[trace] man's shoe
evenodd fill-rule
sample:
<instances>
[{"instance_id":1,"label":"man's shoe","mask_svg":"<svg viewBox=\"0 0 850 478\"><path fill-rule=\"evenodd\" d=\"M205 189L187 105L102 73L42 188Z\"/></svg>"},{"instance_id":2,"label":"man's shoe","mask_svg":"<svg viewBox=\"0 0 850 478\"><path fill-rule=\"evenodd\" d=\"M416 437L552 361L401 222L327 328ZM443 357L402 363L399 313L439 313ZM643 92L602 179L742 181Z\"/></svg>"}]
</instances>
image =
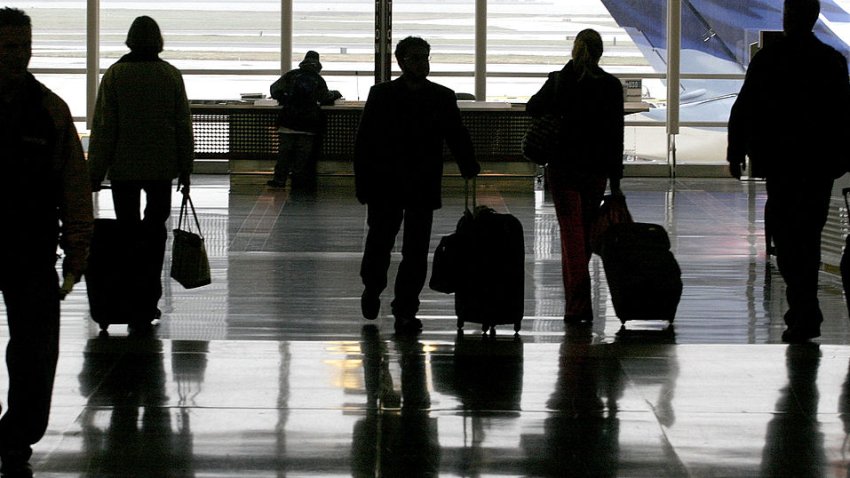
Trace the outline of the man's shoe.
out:
<instances>
[{"instance_id":1,"label":"man's shoe","mask_svg":"<svg viewBox=\"0 0 850 478\"><path fill-rule=\"evenodd\" d=\"M394 327L396 334L414 334L419 333L422 329L423 326L422 321L414 317L398 317L398 315L395 319Z\"/></svg>"},{"instance_id":2,"label":"man's shoe","mask_svg":"<svg viewBox=\"0 0 850 478\"><path fill-rule=\"evenodd\" d=\"M361 296L361 311L364 318L368 320L375 320L379 315L381 303L379 294L370 292L369 290L364 290Z\"/></svg>"},{"instance_id":3,"label":"man's shoe","mask_svg":"<svg viewBox=\"0 0 850 478\"><path fill-rule=\"evenodd\" d=\"M782 341L791 344L795 344L804 343L814 338L820 337L821 333L819 327L812 328L810 327L800 327L790 326L781 334Z\"/></svg>"},{"instance_id":4,"label":"man's shoe","mask_svg":"<svg viewBox=\"0 0 850 478\"><path fill-rule=\"evenodd\" d=\"M281 181L276 179L272 179L272 180L267 181L267 185L271 187L278 188L284 188L286 185L286 181Z\"/></svg>"}]
</instances>

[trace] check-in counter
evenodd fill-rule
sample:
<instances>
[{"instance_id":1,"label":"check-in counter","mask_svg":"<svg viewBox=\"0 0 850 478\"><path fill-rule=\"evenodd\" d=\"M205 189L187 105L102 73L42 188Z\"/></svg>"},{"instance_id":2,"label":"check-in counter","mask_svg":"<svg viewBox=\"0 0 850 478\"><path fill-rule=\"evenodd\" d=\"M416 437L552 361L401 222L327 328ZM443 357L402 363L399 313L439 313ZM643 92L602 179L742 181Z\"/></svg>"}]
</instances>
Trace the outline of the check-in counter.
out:
<instances>
[{"instance_id":1,"label":"check-in counter","mask_svg":"<svg viewBox=\"0 0 850 478\"><path fill-rule=\"evenodd\" d=\"M276 160L278 151L278 138L275 123L280 107L257 105L244 101L196 100L190 102L193 116L196 155L196 159L229 159L231 172L244 172L257 169L257 161L265 162ZM525 111L525 105L503 102L458 101L462 117L471 135L477 159L482 162L523 162L520 147L522 137L531 121ZM327 129L319 158L319 162L350 163L353 158L356 133L364 101L343 101L331 106L322 107L327 116ZM645 103L625 103L627 113L645 111L649 106ZM446 157L449 161L452 157L447 153Z\"/></svg>"}]
</instances>

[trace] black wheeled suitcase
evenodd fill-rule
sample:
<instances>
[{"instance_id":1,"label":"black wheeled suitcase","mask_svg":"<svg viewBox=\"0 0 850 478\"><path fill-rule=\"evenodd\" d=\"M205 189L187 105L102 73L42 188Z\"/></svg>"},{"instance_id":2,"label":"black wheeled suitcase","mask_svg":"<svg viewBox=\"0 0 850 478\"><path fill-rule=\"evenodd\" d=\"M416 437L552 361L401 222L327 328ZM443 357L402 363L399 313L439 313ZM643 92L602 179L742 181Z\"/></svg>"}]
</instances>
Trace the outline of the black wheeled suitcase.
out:
<instances>
[{"instance_id":1,"label":"black wheeled suitcase","mask_svg":"<svg viewBox=\"0 0 850 478\"><path fill-rule=\"evenodd\" d=\"M462 218L457 228L464 245L461 273L464 278L458 285L455 295L455 309L458 319L457 323L459 330L467 322L480 323L483 331L495 332L495 325L512 324L516 333L520 330L524 311L524 239L522 225L516 217L510 214L498 213L489 208L481 206Z\"/></svg>"},{"instance_id":2,"label":"black wheeled suitcase","mask_svg":"<svg viewBox=\"0 0 850 478\"><path fill-rule=\"evenodd\" d=\"M84 275L92 320L99 324L101 331L105 333L111 324L133 324L139 320L140 312L144 309L141 303L140 267L138 263L142 246L137 236L119 225L116 219L97 218L94 222L94 227L87 268Z\"/></svg>"},{"instance_id":3,"label":"black wheeled suitcase","mask_svg":"<svg viewBox=\"0 0 850 478\"><path fill-rule=\"evenodd\" d=\"M670 241L666 231L659 224L637 223L615 223L603 234L600 254L615 312L622 323L632 320L664 320L673 323L683 288L680 268L670 249Z\"/></svg>"},{"instance_id":4,"label":"black wheeled suitcase","mask_svg":"<svg viewBox=\"0 0 850 478\"><path fill-rule=\"evenodd\" d=\"M457 226L455 246L459 252L453 256L457 262L455 272L460 279L456 282L455 303L458 329L462 329L466 322L480 323L482 331L494 334L496 325L512 324L515 332L519 332L524 312L524 236L521 222L513 214L499 213L487 206L476 206L476 184L472 179L472 210L469 209L469 180L466 184L466 195L467 207Z\"/></svg>"}]
</instances>

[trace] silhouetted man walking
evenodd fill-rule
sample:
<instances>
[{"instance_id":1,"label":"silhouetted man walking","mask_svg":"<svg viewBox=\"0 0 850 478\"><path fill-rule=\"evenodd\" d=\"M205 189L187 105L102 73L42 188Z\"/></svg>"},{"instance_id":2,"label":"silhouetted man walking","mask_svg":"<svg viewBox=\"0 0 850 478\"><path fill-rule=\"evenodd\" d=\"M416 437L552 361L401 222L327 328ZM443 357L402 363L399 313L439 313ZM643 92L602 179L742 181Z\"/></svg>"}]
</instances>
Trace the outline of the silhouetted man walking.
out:
<instances>
[{"instance_id":1,"label":"silhouetted man walking","mask_svg":"<svg viewBox=\"0 0 850 478\"><path fill-rule=\"evenodd\" d=\"M361 306L364 317L371 320L377 318L380 308L380 295L387 285L387 273L395 240L403 221L404 231L401 261L396 279L392 307L396 332L415 333L421 329L422 323L416 316L419 306L419 295L425 283L432 222L434 210L441 207L441 184L443 168L443 145L445 141L456 159L463 177L472 179L481 169L474 158L472 144L468 131L462 123L455 93L450 89L427 80L430 69L430 45L419 37L407 37L397 44L395 55L403 74L398 79L373 86L364 108L356 140L354 165L357 199L368 206L367 221L369 227L361 268L361 275L365 288L361 298Z\"/></svg>"},{"instance_id":2,"label":"silhouetted man walking","mask_svg":"<svg viewBox=\"0 0 850 478\"><path fill-rule=\"evenodd\" d=\"M788 309L784 317L787 327L782 336L784 342L802 342L820 336L820 325L823 320L817 297L821 234L827 218L834 179L848 171L847 135L850 130L850 87L847 63L843 55L816 38L813 31L820 9L819 0L785 0L783 17L784 37L774 44L764 47L751 61L744 84L732 109L728 127L728 160L731 174L739 179L745 156L763 166L779 270L786 284Z\"/></svg>"}]
</instances>

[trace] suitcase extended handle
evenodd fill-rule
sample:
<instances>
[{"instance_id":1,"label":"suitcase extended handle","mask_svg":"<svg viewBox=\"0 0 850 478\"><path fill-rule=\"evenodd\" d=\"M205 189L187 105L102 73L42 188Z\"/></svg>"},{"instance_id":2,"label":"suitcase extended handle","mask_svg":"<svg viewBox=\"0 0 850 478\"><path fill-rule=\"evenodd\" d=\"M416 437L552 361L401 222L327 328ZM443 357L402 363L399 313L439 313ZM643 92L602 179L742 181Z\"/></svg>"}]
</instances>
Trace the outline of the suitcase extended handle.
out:
<instances>
[{"instance_id":1,"label":"suitcase extended handle","mask_svg":"<svg viewBox=\"0 0 850 478\"><path fill-rule=\"evenodd\" d=\"M471 179L465 179L465 185L464 189L465 195L465 211L472 212L477 206L477 195L476 178L474 177ZM471 211L469 207L470 189L469 184L471 180L472 184L472 209Z\"/></svg>"}]
</instances>

